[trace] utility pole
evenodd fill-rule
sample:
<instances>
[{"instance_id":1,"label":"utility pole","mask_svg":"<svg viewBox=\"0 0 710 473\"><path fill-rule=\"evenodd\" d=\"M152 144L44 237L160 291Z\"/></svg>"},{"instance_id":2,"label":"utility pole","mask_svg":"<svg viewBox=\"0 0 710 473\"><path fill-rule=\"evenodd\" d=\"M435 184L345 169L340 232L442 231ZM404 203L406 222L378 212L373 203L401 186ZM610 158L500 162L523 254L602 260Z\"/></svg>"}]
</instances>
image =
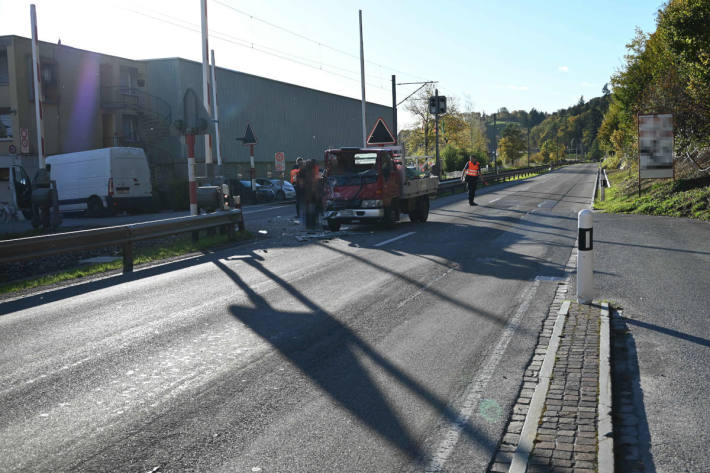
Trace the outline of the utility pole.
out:
<instances>
[{"instance_id":1,"label":"utility pole","mask_svg":"<svg viewBox=\"0 0 710 473\"><path fill-rule=\"evenodd\" d=\"M528 123L527 134L527 167L530 167L530 127Z\"/></svg>"},{"instance_id":2,"label":"utility pole","mask_svg":"<svg viewBox=\"0 0 710 473\"><path fill-rule=\"evenodd\" d=\"M30 4L32 36L32 48L33 70L34 95L37 135L37 141L38 165L40 170L45 169L45 149L44 136L41 76L37 27L36 9L34 4Z\"/></svg>"},{"instance_id":3,"label":"utility pole","mask_svg":"<svg viewBox=\"0 0 710 473\"><path fill-rule=\"evenodd\" d=\"M367 147L366 117L366 106L365 83L364 46L363 42L362 21L362 10L359 10L359 21L360 43L360 55L361 77L362 101L362 126L363 148Z\"/></svg>"},{"instance_id":4,"label":"utility pole","mask_svg":"<svg viewBox=\"0 0 710 473\"><path fill-rule=\"evenodd\" d=\"M207 10L207 0L201 0L201 21L202 43L202 68L203 90L203 103L209 117L211 117L211 105L209 75L209 60L208 37ZM205 164L207 177L210 179L214 176L212 149L212 136L208 129L205 141Z\"/></svg>"},{"instance_id":5,"label":"utility pole","mask_svg":"<svg viewBox=\"0 0 710 473\"><path fill-rule=\"evenodd\" d=\"M220 138L219 121L217 101L216 71L216 69L214 50L211 50L211 72L212 90L213 112L213 119L215 126L215 138L218 170L218 176L222 177L222 160L220 146Z\"/></svg>"},{"instance_id":6,"label":"utility pole","mask_svg":"<svg viewBox=\"0 0 710 473\"><path fill-rule=\"evenodd\" d=\"M498 169L497 150L497 124L496 120L497 118L497 114L495 113L493 114L494 126L494 157L495 173L498 174Z\"/></svg>"},{"instance_id":7,"label":"utility pole","mask_svg":"<svg viewBox=\"0 0 710 473\"><path fill-rule=\"evenodd\" d=\"M395 144L398 144L397 118L397 113L396 90L396 76L392 74L391 78L392 82L392 103L393 125L393 131L395 142Z\"/></svg>"},{"instance_id":8,"label":"utility pole","mask_svg":"<svg viewBox=\"0 0 710 473\"><path fill-rule=\"evenodd\" d=\"M435 123L436 130L435 131L435 154L437 170L440 172L441 168L440 164L439 143L439 102L438 87L435 91Z\"/></svg>"}]
</instances>

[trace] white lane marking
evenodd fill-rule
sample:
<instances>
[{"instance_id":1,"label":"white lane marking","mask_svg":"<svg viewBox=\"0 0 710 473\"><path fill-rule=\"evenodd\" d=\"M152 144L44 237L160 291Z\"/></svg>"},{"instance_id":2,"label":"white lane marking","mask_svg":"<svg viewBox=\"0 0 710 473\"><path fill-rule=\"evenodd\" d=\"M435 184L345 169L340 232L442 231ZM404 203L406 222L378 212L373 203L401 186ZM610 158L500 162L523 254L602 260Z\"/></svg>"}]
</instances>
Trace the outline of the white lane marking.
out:
<instances>
[{"instance_id":1,"label":"white lane marking","mask_svg":"<svg viewBox=\"0 0 710 473\"><path fill-rule=\"evenodd\" d=\"M536 281L525 289L522 298L522 302L517 311L505 326L497 343L464 395L464 401L457 421L448 428L443 434L439 446L425 470L428 473L440 472L458 442L463 427L468 423L478 404L487 385L490 381L511 340L519 325L520 321L527 311L541 281Z\"/></svg>"},{"instance_id":2,"label":"white lane marking","mask_svg":"<svg viewBox=\"0 0 710 473\"><path fill-rule=\"evenodd\" d=\"M405 299L399 304L398 303L397 309L399 309L420 295L426 290L433 284L446 276L456 268L451 267L445 272L436 277L416 291L416 292Z\"/></svg>"},{"instance_id":3,"label":"white lane marking","mask_svg":"<svg viewBox=\"0 0 710 473\"><path fill-rule=\"evenodd\" d=\"M412 231L384 241L376 244L373 246L378 247L379 247L395 241L412 235L416 233L417 232Z\"/></svg>"},{"instance_id":4,"label":"white lane marking","mask_svg":"<svg viewBox=\"0 0 710 473\"><path fill-rule=\"evenodd\" d=\"M489 202L489 203L493 203L498 201L499 200L503 198L503 196L501 196L497 198Z\"/></svg>"}]
</instances>

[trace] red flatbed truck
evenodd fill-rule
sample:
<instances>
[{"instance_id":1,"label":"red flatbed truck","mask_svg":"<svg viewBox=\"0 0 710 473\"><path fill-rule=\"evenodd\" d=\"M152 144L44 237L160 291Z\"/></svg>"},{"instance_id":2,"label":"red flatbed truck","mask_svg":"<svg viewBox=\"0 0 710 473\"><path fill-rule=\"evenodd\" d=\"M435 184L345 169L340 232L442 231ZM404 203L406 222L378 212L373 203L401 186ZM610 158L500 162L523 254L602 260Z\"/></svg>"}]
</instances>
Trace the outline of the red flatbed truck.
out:
<instances>
[{"instance_id":1,"label":"red flatbed truck","mask_svg":"<svg viewBox=\"0 0 710 473\"><path fill-rule=\"evenodd\" d=\"M342 223L356 223L379 222L389 226L398 221L402 213L407 213L411 222L425 222L428 218L430 197L435 196L438 188L439 177L424 175L415 169L407 169L399 156L398 148L340 148L326 150L324 162L324 214L329 230L338 231Z\"/></svg>"}]
</instances>

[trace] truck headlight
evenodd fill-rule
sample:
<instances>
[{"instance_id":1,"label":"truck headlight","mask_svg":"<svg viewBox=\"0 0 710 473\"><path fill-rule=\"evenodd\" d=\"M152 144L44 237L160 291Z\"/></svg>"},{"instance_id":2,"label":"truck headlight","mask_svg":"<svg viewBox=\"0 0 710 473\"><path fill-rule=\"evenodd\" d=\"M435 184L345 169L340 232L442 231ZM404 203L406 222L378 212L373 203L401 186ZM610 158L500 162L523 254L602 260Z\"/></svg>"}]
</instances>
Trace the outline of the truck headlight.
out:
<instances>
[{"instance_id":1,"label":"truck headlight","mask_svg":"<svg viewBox=\"0 0 710 473\"><path fill-rule=\"evenodd\" d=\"M383 203L382 200L363 200L361 204L362 208L378 208L382 207Z\"/></svg>"}]
</instances>

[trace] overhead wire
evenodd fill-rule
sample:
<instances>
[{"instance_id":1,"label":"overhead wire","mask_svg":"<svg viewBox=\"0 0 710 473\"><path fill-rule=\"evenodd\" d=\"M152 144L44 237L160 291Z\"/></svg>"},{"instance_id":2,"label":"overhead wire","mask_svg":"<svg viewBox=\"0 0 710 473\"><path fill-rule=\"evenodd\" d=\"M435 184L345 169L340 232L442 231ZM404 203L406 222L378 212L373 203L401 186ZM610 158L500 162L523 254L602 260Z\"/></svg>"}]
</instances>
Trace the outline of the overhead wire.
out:
<instances>
[{"instance_id":1,"label":"overhead wire","mask_svg":"<svg viewBox=\"0 0 710 473\"><path fill-rule=\"evenodd\" d=\"M245 48L250 49L307 67L359 83L361 79L327 69L328 68L337 69L354 74L358 73L352 70L306 58L297 56L292 53L256 43L242 38L238 38L216 30L210 30L210 35L216 39ZM123 7L117 7L123 10L158 21L180 28L200 34L202 29L199 26L185 20L170 17L162 13L158 16L148 13ZM366 81L366 85L382 90L388 90L371 82ZM319 63L320 67L314 66L308 62ZM327 68L322 68L324 64Z\"/></svg>"}]
</instances>

